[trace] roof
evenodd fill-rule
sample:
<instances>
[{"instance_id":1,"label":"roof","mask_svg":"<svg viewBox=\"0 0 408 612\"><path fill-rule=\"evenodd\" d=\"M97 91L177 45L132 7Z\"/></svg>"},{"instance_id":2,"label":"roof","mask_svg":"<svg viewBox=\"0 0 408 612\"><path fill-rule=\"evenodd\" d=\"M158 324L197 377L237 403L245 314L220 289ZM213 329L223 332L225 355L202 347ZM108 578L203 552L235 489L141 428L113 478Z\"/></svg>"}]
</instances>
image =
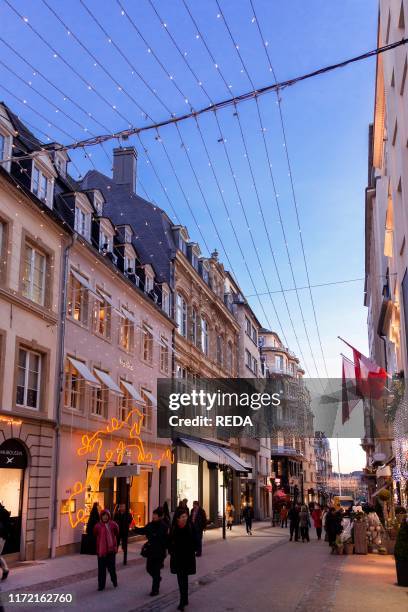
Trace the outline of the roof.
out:
<instances>
[{"instance_id":1,"label":"roof","mask_svg":"<svg viewBox=\"0 0 408 612\"><path fill-rule=\"evenodd\" d=\"M175 257L176 247L173 237L172 224L165 211L132 192L126 186L115 184L113 180L96 170L90 170L81 181L81 189L99 189L103 194L106 200L103 215L111 218L116 225L130 224L134 231L134 244L143 263L152 265L156 273L158 281L170 283L170 261Z\"/></svg>"}]
</instances>

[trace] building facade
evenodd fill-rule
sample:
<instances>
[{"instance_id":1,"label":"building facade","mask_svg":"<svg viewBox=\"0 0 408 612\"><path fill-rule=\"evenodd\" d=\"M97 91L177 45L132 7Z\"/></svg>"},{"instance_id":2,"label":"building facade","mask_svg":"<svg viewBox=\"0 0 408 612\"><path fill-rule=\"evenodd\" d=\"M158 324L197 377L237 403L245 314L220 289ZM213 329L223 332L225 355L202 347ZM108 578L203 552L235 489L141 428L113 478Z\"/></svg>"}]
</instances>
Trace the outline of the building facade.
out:
<instances>
[{"instance_id":1,"label":"building facade","mask_svg":"<svg viewBox=\"0 0 408 612\"><path fill-rule=\"evenodd\" d=\"M380 365L385 368L392 378L393 394L399 394L399 386L405 377L407 365L408 301L408 259L406 241L408 229L407 206L407 186L408 182L407 159L407 52L404 45L377 57L374 120L369 132L368 182L365 200L365 239L366 267L365 304L368 310L367 320L370 355ZM376 469L390 464L396 477L396 490L401 502L406 501L408 472L405 458L408 432L406 409L402 408L395 413L395 405L388 406L381 402L365 402L365 437L362 443L367 455L366 477L372 495L376 486ZM382 46L399 40L407 35L408 3L404 0L380 0L378 30L378 45Z\"/></svg>"}]
</instances>

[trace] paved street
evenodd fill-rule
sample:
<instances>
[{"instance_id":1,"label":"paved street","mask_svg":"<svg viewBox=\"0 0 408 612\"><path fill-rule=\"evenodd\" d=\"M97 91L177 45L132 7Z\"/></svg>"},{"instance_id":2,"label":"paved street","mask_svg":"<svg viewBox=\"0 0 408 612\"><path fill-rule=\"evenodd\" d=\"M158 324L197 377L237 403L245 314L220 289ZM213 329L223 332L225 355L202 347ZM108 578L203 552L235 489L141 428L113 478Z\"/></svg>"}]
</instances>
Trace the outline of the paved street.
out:
<instances>
[{"instance_id":1,"label":"paved street","mask_svg":"<svg viewBox=\"0 0 408 612\"><path fill-rule=\"evenodd\" d=\"M305 611L383 611L385 603L389 612L406 609L408 589L395 587L394 559L389 556L331 556L326 543L313 540L308 544L288 542L288 532L279 528L272 528L266 523L257 523L252 537L246 535L242 526L235 526L224 543L220 538L220 531L210 531L206 535L203 557L198 560L198 572L190 581L190 610L219 612L248 610ZM139 556L140 542L131 546L129 566L125 568L119 563L119 588L114 590L109 582L104 594L97 592L95 558L76 555L14 569L3 589L11 590L74 594L74 604L70 606L58 606L59 610L108 611L115 609L124 612L154 612L175 610L178 600L176 579L169 572L167 559L164 570L160 597L149 598L150 580L144 570L144 560ZM6 606L6 611L15 610L17 606ZM28 606L18 606L18 610L30 610ZM44 574L50 579L43 583Z\"/></svg>"}]
</instances>

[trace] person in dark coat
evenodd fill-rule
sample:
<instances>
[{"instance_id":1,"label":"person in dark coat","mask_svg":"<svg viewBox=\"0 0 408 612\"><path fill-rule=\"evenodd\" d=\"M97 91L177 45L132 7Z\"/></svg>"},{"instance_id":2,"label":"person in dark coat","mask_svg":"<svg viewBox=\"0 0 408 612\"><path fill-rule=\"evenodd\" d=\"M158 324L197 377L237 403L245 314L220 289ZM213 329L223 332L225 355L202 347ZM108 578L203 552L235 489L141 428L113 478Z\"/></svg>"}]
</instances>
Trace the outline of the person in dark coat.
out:
<instances>
[{"instance_id":1,"label":"person in dark coat","mask_svg":"<svg viewBox=\"0 0 408 612\"><path fill-rule=\"evenodd\" d=\"M328 537L329 545L332 549L332 552L334 552L336 543L336 539L337 535L341 534L342 530L342 517L340 513L336 512L335 508L331 507L326 517L325 526Z\"/></svg>"},{"instance_id":2,"label":"person in dark coat","mask_svg":"<svg viewBox=\"0 0 408 612\"><path fill-rule=\"evenodd\" d=\"M170 529L171 523L171 516L169 506L167 501L166 500L163 504L162 508L163 510L163 519L162 517L163 522L167 525L168 529Z\"/></svg>"},{"instance_id":3,"label":"person in dark coat","mask_svg":"<svg viewBox=\"0 0 408 612\"><path fill-rule=\"evenodd\" d=\"M120 503L114 515L113 520L116 522L119 528L119 532L118 547L121 543L122 547L124 551L127 545L129 530L130 525L132 521L132 517L130 513L126 511L126 504Z\"/></svg>"},{"instance_id":4,"label":"person in dark coat","mask_svg":"<svg viewBox=\"0 0 408 612\"><path fill-rule=\"evenodd\" d=\"M193 507L191 511L190 519L193 526L196 537L196 549L197 547L196 556L199 557L202 555L202 547L203 533L206 528L207 524L207 518L205 510L200 506L199 501L193 501Z\"/></svg>"},{"instance_id":5,"label":"person in dark coat","mask_svg":"<svg viewBox=\"0 0 408 612\"><path fill-rule=\"evenodd\" d=\"M181 508L176 510L173 524L169 538L170 565L171 573L176 574L180 593L180 602L177 610L183 610L188 603L188 576L196 573L196 540L194 532L194 528L189 520L189 516L185 510Z\"/></svg>"},{"instance_id":6,"label":"person in dark coat","mask_svg":"<svg viewBox=\"0 0 408 612\"><path fill-rule=\"evenodd\" d=\"M149 596L155 596L159 594L159 591L161 578L160 574L166 554L168 527L163 518L163 509L160 506L153 511L152 520L144 527L140 528L136 527L134 532L147 536L147 544L146 571L152 578L152 588Z\"/></svg>"},{"instance_id":7,"label":"person in dark coat","mask_svg":"<svg viewBox=\"0 0 408 612\"><path fill-rule=\"evenodd\" d=\"M245 522L247 535L252 535L252 526L253 514L253 509L251 505L247 504L244 508L242 514L243 517Z\"/></svg>"},{"instance_id":8,"label":"person in dark coat","mask_svg":"<svg viewBox=\"0 0 408 612\"><path fill-rule=\"evenodd\" d=\"M106 570L108 570L114 587L118 586L115 563L116 563L116 556L118 545L119 527L111 518L110 512L105 509L100 513L100 520L94 528L94 534L96 538L96 549L98 560L98 591L104 590L106 583Z\"/></svg>"},{"instance_id":9,"label":"person in dark coat","mask_svg":"<svg viewBox=\"0 0 408 612\"><path fill-rule=\"evenodd\" d=\"M294 535L294 540L297 541L299 540L299 525L300 517L299 518L300 511L300 507L294 503L289 511L288 516L290 523L290 541L292 541Z\"/></svg>"},{"instance_id":10,"label":"person in dark coat","mask_svg":"<svg viewBox=\"0 0 408 612\"><path fill-rule=\"evenodd\" d=\"M9 569L4 557L1 556L8 537L9 537L10 527L10 513L0 502L0 566L2 570L2 576L1 580L5 580L9 574Z\"/></svg>"},{"instance_id":11,"label":"person in dark coat","mask_svg":"<svg viewBox=\"0 0 408 612\"><path fill-rule=\"evenodd\" d=\"M86 554L96 554L96 539L94 535L94 528L96 524L100 521L99 506L99 502L94 502L88 520L86 528Z\"/></svg>"}]
</instances>

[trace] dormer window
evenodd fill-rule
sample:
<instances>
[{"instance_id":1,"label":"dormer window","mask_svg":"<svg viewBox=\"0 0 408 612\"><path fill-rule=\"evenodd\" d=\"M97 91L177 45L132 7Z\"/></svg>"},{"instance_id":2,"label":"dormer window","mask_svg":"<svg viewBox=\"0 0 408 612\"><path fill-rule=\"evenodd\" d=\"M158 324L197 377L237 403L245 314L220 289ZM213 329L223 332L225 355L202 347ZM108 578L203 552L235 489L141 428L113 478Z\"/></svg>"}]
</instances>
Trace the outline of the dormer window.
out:
<instances>
[{"instance_id":1,"label":"dormer window","mask_svg":"<svg viewBox=\"0 0 408 612\"><path fill-rule=\"evenodd\" d=\"M52 208L53 188L53 182L52 178L45 173L34 161L33 163L32 173L31 190L34 195L35 195L49 207Z\"/></svg>"},{"instance_id":2,"label":"dormer window","mask_svg":"<svg viewBox=\"0 0 408 612\"><path fill-rule=\"evenodd\" d=\"M167 315L170 315L170 294L169 289L164 284L162 287L162 299L161 303L162 309Z\"/></svg>"},{"instance_id":3,"label":"dormer window","mask_svg":"<svg viewBox=\"0 0 408 612\"><path fill-rule=\"evenodd\" d=\"M131 228L127 227L125 227L124 238L125 243L127 244L131 243L132 237L132 232Z\"/></svg>"},{"instance_id":4,"label":"dormer window","mask_svg":"<svg viewBox=\"0 0 408 612\"><path fill-rule=\"evenodd\" d=\"M150 291L153 291L154 285L154 276L151 270L147 269L145 269L145 291L146 293L150 293Z\"/></svg>"},{"instance_id":5,"label":"dormer window","mask_svg":"<svg viewBox=\"0 0 408 612\"><path fill-rule=\"evenodd\" d=\"M85 207L78 203L75 203L75 231L82 236L88 240L90 240L91 216L91 211L86 209Z\"/></svg>"},{"instance_id":6,"label":"dormer window","mask_svg":"<svg viewBox=\"0 0 408 612\"><path fill-rule=\"evenodd\" d=\"M59 174L65 177L67 173L67 164L69 160L69 159L68 155L66 151L55 151L54 156L54 163L57 170Z\"/></svg>"},{"instance_id":7,"label":"dormer window","mask_svg":"<svg viewBox=\"0 0 408 612\"><path fill-rule=\"evenodd\" d=\"M11 162L10 158L12 154L12 137L8 134L0 129L0 164L2 168L9 172L10 170Z\"/></svg>"},{"instance_id":8,"label":"dormer window","mask_svg":"<svg viewBox=\"0 0 408 612\"><path fill-rule=\"evenodd\" d=\"M99 217L103 215L103 195L98 192L94 192L94 205L97 217L98 216Z\"/></svg>"},{"instance_id":9,"label":"dormer window","mask_svg":"<svg viewBox=\"0 0 408 612\"><path fill-rule=\"evenodd\" d=\"M100 250L107 252L112 252L113 245L112 240L112 236L111 236L103 231L101 231L100 236Z\"/></svg>"}]
</instances>

